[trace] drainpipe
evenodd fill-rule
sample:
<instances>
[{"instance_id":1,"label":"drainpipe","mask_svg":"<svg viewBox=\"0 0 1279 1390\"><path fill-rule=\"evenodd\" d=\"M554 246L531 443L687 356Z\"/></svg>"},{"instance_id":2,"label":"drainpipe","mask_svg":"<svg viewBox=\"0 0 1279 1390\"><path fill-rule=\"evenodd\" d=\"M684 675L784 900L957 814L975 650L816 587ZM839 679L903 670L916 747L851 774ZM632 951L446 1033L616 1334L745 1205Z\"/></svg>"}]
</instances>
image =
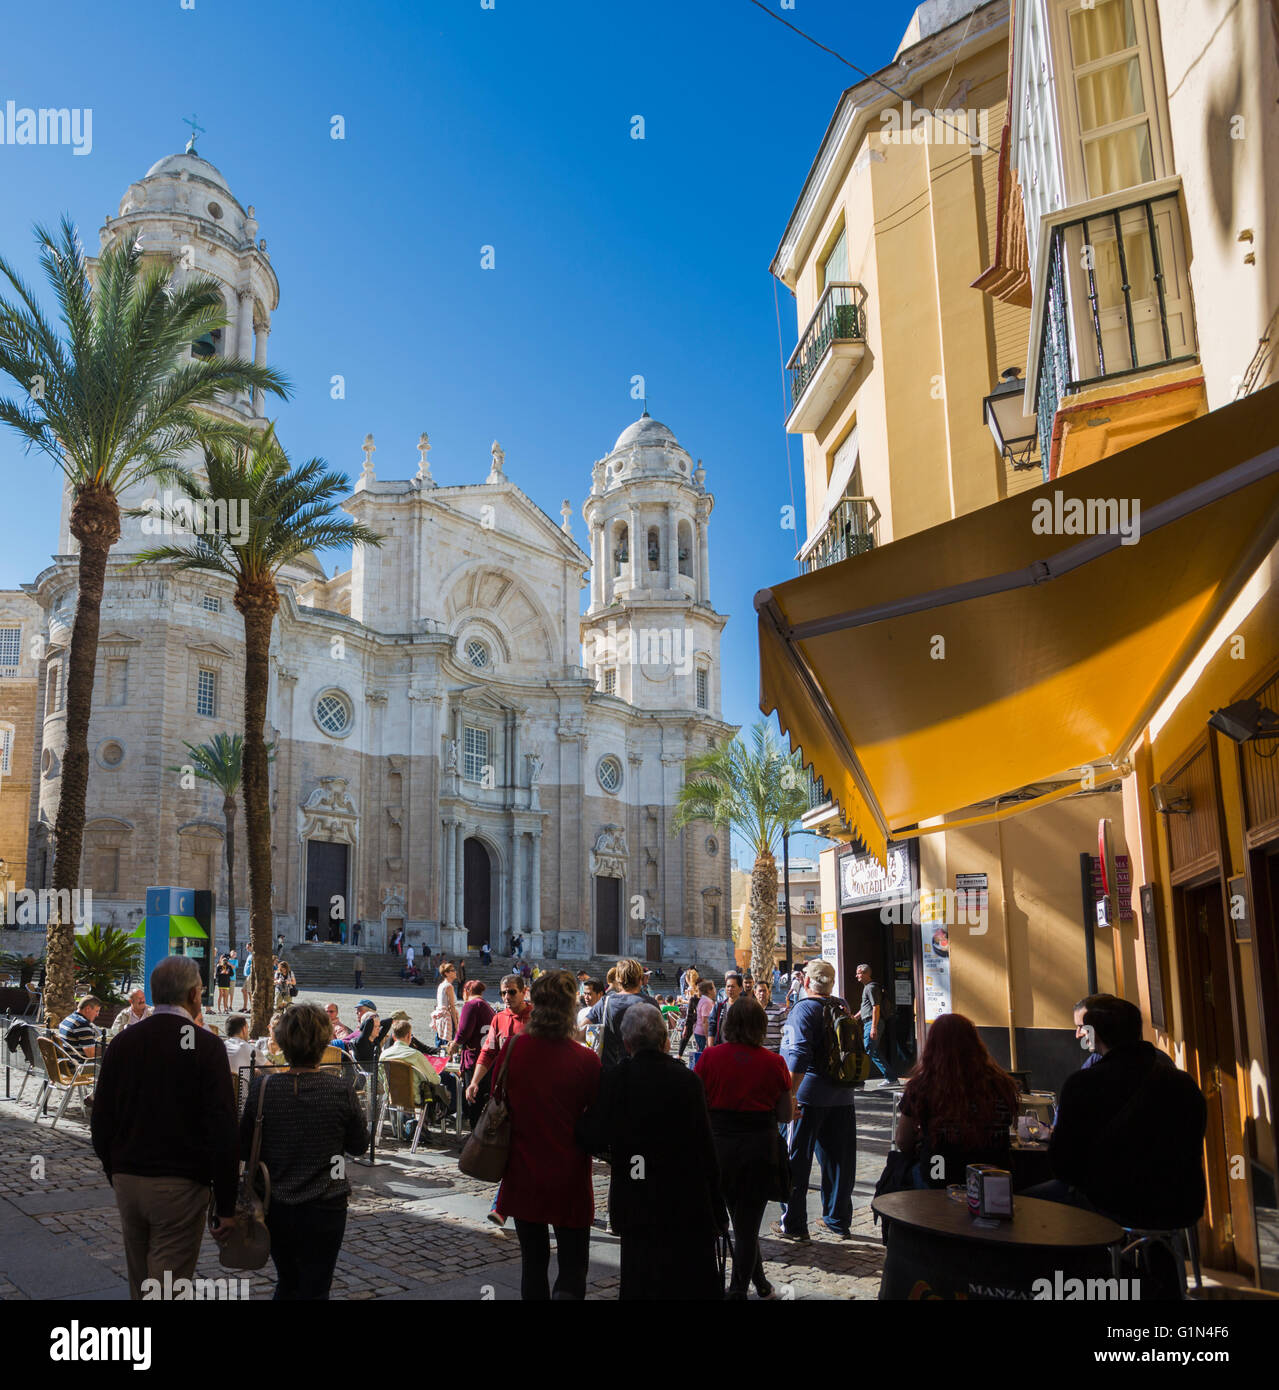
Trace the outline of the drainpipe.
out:
<instances>
[{"instance_id":1,"label":"drainpipe","mask_svg":"<svg viewBox=\"0 0 1279 1390\"><path fill-rule=\"evenodd\" d=\"M1002 838L1002 823L997 820L995 824L1000 877L1001 913L1003 925L1003 938L1006 966L1005 970L1008 1038L1009 1042L1010 1070L1020 1070L1018 1054L1015 1020L1015 995L1013 977L1013 947L1009 907L1012 896L1009 883L1010 869L1006 866Z\"/></svg>"}]
</instances>

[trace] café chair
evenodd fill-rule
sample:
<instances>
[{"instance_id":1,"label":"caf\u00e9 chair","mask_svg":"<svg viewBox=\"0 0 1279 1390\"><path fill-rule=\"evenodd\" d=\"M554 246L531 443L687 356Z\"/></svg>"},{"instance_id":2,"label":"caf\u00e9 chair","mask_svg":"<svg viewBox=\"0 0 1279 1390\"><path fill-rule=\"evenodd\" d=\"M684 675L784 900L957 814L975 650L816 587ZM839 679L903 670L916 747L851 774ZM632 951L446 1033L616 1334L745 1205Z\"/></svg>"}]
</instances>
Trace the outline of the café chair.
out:
<instances>
[{"instance_id":1,"label":"caf\u00e9 chair","mask_svg":"<svg viewBox=\"0 0 1279 1390\"><path fill-rule=\"evenodd\" d=\"M1166 1252L1166 1257L1170 1257L1176 1269L1177 1297L1183 1299L1187 1297L1186 1264L1190 1263L1193 1271L1196 1291L1204 1289L1197 1231L1195 1224L1181 1228L1155 1229L1124 1227L1125 1242L1115 1255L1116 1273L1141 1268L1149 1269L1157 1251Z\"/></svg>"},{"instance_id":2,"label":"caf\u00e9 chair","mask_svg":"<svg viewBox=\"0 0 1279 1390\"><path fill-rule=\"evenodd\" d=\"M42 1036L37 1039L37 1047L47 1076L36 1101L33 1123L38 1121L47 1098L56 1090L61 1090L62 1098L51 1128L62 1118L72 1094L78 1094L87 1118L89 1108L85 1104L86 1090L94 1084L92 1060L74 1057L61 1048L50 1037Z\"/></svg>"}]
</instances>

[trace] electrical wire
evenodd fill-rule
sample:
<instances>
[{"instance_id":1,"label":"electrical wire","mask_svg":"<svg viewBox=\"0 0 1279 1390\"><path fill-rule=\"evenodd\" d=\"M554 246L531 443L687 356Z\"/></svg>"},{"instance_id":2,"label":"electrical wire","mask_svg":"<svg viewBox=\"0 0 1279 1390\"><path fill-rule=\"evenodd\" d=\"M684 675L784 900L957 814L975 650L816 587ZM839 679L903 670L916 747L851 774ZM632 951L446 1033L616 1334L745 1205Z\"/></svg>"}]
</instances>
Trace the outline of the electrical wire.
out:
<instances>
[{"instance_id":1,"label":"electrical wire","mask_svg":"<svg viewBox=\"0 0 1279 1390\"><path fill-rule=\"evenodd\" d=\"M835 50L822 43L771 9L760 0L748 0L751 4L807 41L832 56L867 80L875 82L900 101L907 102L907 98L877 75L867 72ZM947 125L973 143L998 156L1000 150L979 139L973 140L970 132L934 113L932 118L940 124ZM971 25L972 11L968 19ZM955 69L952 63L951 76Z\"/></svg>"}]
</instances>

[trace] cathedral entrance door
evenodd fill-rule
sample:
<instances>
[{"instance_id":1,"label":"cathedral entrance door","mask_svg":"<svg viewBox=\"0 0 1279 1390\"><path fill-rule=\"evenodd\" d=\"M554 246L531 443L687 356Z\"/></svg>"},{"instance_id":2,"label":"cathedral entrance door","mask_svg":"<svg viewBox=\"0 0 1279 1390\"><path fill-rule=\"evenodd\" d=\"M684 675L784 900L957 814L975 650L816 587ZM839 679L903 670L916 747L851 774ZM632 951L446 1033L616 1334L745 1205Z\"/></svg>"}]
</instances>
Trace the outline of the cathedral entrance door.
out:
<instances>
[{"instance_id":1,"label":"cathedral entrance door","mask_svg":"<svg viewBox=\"0 0 1279 1390\"><path fill-rule=\"evenodd\" d=\"M662 959L662 937L654 932L645 936L645 957L647 963L660 963Z\"/></svg>"},{"instance_id":2,"label":"cathedral entrance door","mask_svg":"<svg viewBox=\"0 0 1279 1390\"><path fill-rule=\"evenodd\" d=\"M487 850L479 840L470 837L464 843L464 916L468 946L478 949L487 943L494 945L491 935L491 864Z\"/></svg>"},{"instance_id":3,"label":"cathedral entrance door","mask_svg":"<svg viewBox=\"0 0 1279 1390\"><path fill-rule=\"evenodd\" d=\"M621 948L620 936L622 879L613 877L596 877L596 943L595 954L619 956Z\"/></svg>"},{"instance_id":4,"label":"cathedral entrance door","mask_svg":"<svg viewBox=\"0 0 1279 1390\"><path fill-rule=\"evenodd\" d=\"M338 920L348 920L349 906L346 901L348 878L348 862L350 849L349 845L313 840L306 843L306 878L305 921L318 924L321 941L328 941L330 929L336 927Z\"/></svg>"}]
</instances>

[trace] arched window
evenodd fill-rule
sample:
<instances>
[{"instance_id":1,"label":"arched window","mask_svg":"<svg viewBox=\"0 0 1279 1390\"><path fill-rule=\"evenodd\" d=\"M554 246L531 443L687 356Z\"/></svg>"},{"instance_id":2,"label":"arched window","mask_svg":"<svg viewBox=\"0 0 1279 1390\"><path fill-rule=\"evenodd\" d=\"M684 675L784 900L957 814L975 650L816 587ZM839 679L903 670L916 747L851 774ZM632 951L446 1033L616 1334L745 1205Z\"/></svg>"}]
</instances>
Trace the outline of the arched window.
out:
<instances>
[{"instance_id":1,"label":"arched window","mask_svg":"<svg viewBox=\"0 0 1279 1390\"><path fill-rule=\"evenodd\" d=\"M647 545L648 557L648 567L650 571L661 571L661 546L659 529L655 526L651 526L648 531Z\"/></svg>"},{"instance_id":2,"label":"arched window","mask_svg":"<svg viewBox=\"0 0 1279 1390\"><path fill-rule=\"evenodd\" d=\"M692 552L693 542L692 528L689 522L681 519L678 526L678 570L680 574L691 578L693 574L693 556Z\"/></svg>"},{"instance_id":3,"label":"arched window","mask_svg":"<svg viewBox=\"0 0 1279 1390\"><path fill-rule=\"evenodd\" d=\"M616 578L621 576L621 566L629 562L629 537L627 524L623 522L618 522L614 530L613 541L613 576Z\"/></svg>"}]
</instances>

